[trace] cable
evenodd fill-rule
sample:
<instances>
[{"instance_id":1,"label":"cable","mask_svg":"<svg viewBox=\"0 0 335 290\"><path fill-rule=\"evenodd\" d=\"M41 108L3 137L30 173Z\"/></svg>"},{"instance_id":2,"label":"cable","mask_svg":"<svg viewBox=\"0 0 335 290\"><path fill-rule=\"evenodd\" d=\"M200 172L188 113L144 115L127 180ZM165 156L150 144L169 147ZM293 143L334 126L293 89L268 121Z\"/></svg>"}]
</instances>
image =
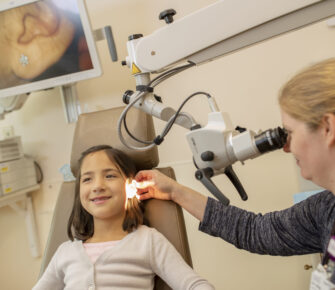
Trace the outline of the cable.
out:
<instances>
[{"instance_id":1,"label":"cable","mask_svg":"<svg viewBox=\"0 0 335 290\"><path fill-rule=\"evenodd\" d=\"M174 68L161 74L149 82L148 86L150 87L154 87L156 86L165 80L191 67L195 66L195 64L194 63L190 63L176 68ZM124 126L124 127L128 135L134 140L140 143L150 145L154 144L153 141L149 141L141 140L134 136L129 130L127 125L126 120L127 113L131 106L136 103L136 101L140 99L141 98L137 96L135 101L128 105L124 111L123 112L119 119L118 125L121 125L123 120ZM130 147L124 143L123 143L124 139L121 132L121 128L120 130L118 130L121 142L125 145L126 146L131 149ZM146 147L135 147L138 148L148 148Z\"/></svg>"},{"instance_id":2,"label":"cable","mask_svg":"<svg viewBox=\"0 0 335 290\"><path fill-rule=\"evenodd\" d=\"M152 144L152 141L149 141L141 140L136 137L129 131L126 121L126 114L125 114L123 122L124 123L124 127L128 135L134 140L140 143L147 144Z\"/></svg>"},{"instance_id":3,"label":"cable","mask_svg":"<svg viewBox=\"0 0 335 290\"><path fill-rule=\"evenodd\" d=\"M211 95L205 92L201 92L201 91L192 94L184 100L182 104L180 105L178 109L174 115L168 122L164 129L161 137L163 137L164 138L168 133L172 127L175 122L177 118L180 113L181 110L188 101L193 97L200 94L205 95L209 98L211 98Z\"/></svg>"},{"instance_id":4,"label":"cable","mask_svg":"<svg viewBox=\"0 0 335 290\"><path fill-rule=\"evenodd\" d=\"M145 150L153 147L153 146L161 144L161 143L165 137L167 135L174 124L178 116L184 114L180 112L182 109L188 101L192 98L197 95L204 95L208 97L206 98L212 98L210 94L205 92L200 91L192 94L183 101L176 112L168 121L166 125L163 129L161 134L155 137L155 139L151 141L146 141L140 140L132 135L126 127L126 125L125 118L128 111L133 104L141 97L144 92L138 94L138 95L126 108L119 119L118 126L121 125L122 121L123 120L126 130L130 137L139 142L142 143L147 142L144 144L150 144L149 146L143 147L134 147L123 142L125 142L121 133L122 139L120 138L121 142L130 149L141 148L136 150Z\"/></svg>"},{"instance_id":5,"label":"cable","mask_svg":"<svg viewBox=\"0 0 335 290\"><path fill-rule=\"evenodd\" d=\"M43 177L43 172L39 164L35 161L34 160L34 164L35 166L38 170L40 174L40 177L38 181L37 179L37 183L39 184L42 183L44 176Z\"/></svg>"},{"instance_id":6,"label":"cable","mask_svg":"<svg viewBox=\"0 0 335 290\"><path fill-rule=\"evenodd\" d=\"M153 86L154 87L167 78L168 78L191 67L195 66L195 64L194 63L190 63L176 68L174 68L161 74L155 78L151 81L150 80L149 86ZM163 78L163 80L159 80L162 78ZM159 82L156 84L154 83Z\"/></svg>"},{"instance_id":7,"label":"cable","mask_svg":"<svg viewBox=\"0 0 335 290\"><path fill-rule=\"evenodd\" d=\"M144 92L139 92L136 94L138 94L134 99L134 100L129 103L121 114L120 118L119 118L117 126L118 130L118 134L119 138L123 145L125 145L127 148L135 150L144 151L151 148L155 146L154 142L149 145L144 147L138 147L127 144L122 134L121 127L122 129L122 123L124 120L125 116L130 108L146 93Z\"/></svg>"}]
</instances>

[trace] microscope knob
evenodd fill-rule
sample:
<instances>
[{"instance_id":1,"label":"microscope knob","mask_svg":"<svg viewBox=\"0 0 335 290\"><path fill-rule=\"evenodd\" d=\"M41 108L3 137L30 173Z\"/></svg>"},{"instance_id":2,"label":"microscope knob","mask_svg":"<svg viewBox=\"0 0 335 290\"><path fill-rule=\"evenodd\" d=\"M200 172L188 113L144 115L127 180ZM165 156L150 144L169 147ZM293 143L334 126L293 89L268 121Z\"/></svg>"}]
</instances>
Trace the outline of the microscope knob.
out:
<instances>
[{"instance_id":1,"label":"microscope knob","mask_svg":"<svg viewBox=\"0 0 335 290\"><path fill-rule=\"evenodd\" d=\"M130 35L128 38L128 41L134 40L139 38L143 37L143 34L132 34L134 35Z\"/></svg>"},{"instance_id":2,"label":"microscope knob","mask_svg":"<svg viewBox=\"0 0 335 290\"><path fill-rule=\"evenodd\" d=\"M204 161L212 161L214 158L214 153L211 151L206 151L201 154L201 159Z\"/></svg>"},{"instance_id":3,"label":"microscope knob","mask_svg":"<svg viewBox=\"0 0 335 290\"><path fill-rule=\"evenodd\" d=\"M123 95L123 101L125 104L129 104L130 100L130 98L133 94L134 92L131 90L127 90Z\"/></svg>"},{"instance_id":4,"label":"microscope knob","mask_svg":"<svg viewBox=\"0 0 335 290\"><path fill-rule=\"evenodd\" d=\"M164 19L167 24L169 24L173 22L173 17L176 13L177 12L173 9L169 9L162 11L159 15L159 20L163 20Z\"/></svg>"}]
</instances>

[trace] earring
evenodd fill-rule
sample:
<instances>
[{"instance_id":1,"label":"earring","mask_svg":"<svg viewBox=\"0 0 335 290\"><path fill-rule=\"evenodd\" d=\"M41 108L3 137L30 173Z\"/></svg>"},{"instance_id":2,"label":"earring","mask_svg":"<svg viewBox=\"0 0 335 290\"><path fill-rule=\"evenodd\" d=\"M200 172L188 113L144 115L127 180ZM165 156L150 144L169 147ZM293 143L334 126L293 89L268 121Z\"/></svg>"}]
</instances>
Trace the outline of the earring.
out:
<instances>
[{"instance_id":1,"label":"earring","mask_svg":"<svg viewBox=\"0 0 335 290\"><path fill-rule=\"evenodd\" d=\"M21 54L19 61L22 66L25 66L29 64L29 60L27 56L23 54Z\"/></svg>"}]
</instances>

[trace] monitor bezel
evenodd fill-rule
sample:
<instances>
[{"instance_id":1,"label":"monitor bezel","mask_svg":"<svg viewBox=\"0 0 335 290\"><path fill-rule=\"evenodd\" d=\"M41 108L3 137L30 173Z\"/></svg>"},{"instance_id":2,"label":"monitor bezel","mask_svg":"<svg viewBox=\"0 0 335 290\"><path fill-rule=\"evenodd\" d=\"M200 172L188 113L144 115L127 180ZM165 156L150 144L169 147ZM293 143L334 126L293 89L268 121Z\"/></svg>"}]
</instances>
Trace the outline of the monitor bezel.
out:
<instances>
[{"instance_id":1,"label":"monitor bezel","mask_svg":"<svg viewBox=\"0 0 335 290\"><path fill-rule=\"evenodd\" d=\"M92 32L90 21L85 2L85 0L72 0L76 1L79 11L80 17L87 43L89 52L92 62L93 67L92 69L76 72L46 79L18 85L7 88L0 89L0 98L13 96L32 93L32 92L44 90L65 85L69 85L84 80L100 76L102 72L101 66L95 41L93 31ZM0 7L0 13L6 10L12 9L17 7L45 0L7 0L5 1L1 0Z\"/></svg>"}]
</instances>

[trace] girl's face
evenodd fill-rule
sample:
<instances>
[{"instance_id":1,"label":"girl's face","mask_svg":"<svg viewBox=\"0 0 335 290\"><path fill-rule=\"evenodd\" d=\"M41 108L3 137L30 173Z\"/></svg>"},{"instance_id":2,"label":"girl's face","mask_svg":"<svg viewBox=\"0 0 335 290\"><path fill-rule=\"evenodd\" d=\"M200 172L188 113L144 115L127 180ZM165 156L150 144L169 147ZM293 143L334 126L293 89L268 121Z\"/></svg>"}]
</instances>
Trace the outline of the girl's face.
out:
<instances>
[{"instance_id":1,"label":"girl's face","mask_svg":"<svg viewBox=\"0 0 335 290\"><path fill-rule=\"evenodd\" d=\"M94 220L101 219L105 220L108 219L118 219L123 221L125 214L125 203L126 199L125 186L125 177L110 159L104 151L99 151L88 154L83 160L81 168L80 191L80 198L82 206L92 215Z\"/></svg>"},{"instance_id":2,"label":"girl's face","mask_svg":"<svg viewBox=\"0 0 335 290\"><path fill-rule=\"evenodd\" d=\"M283 124L288 133L287 142L283 148L285 152L291 152L295 157L297 164L300 168L302 177L306 179L311 180L317 184L322 186L322 182L321 179L324 174L326 164L329 157L325 140L322 133L322 127L314 131L310 130L305 123L294 118L282 110L281 111Z\"/></svg>"}]
</instances>

